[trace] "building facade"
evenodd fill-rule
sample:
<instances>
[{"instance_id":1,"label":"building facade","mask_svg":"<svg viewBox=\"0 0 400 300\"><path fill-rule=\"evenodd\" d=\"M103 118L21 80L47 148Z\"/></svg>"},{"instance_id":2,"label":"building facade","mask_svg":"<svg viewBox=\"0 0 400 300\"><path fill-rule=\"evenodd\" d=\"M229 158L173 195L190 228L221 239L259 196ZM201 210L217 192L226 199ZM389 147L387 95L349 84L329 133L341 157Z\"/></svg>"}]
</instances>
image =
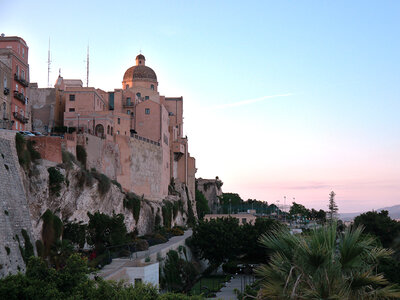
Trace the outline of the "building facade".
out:
<instances>
[{"instance_id":1,"label":"building facade","mask_svg":"<svg viewBox=\"0 0 400 300\"><path fill-rule=\"evenodd\" d=\"M11 94L10 90L11 76L11 66L8 61L4 61L4 62L0 60L0 128L12 130L11 113Z\"/></svg>"},{"instance_id":2,"label":"building facade","mask_svg":"<svg viewBox=\"0 0 400 300\"><path fill-rule=\"evenodd\" d=\"M79 134L89 134L118 145L121 164L121 170L115 174L116 179L120 182L123 188L142 194L151 199L161 199L168 194L168 188L172 178L174 183L182 183L187 186L191 199L194 199L195 191L195 159L189 155L188 138L183 133L183 97L166 97L159 94L157 77L155 72L147 66L145 57L141 54L136 57L136 64L125 71L122 82L122 88L109 92L91 87L83 87L81 81L65 80L59 76L55 88L62 94L59 106L64 108L63 121L65 126L69 128L74 127ZM158 166L150 165L137 160L138 155L134 156L134 152L145 148L156 156ZM133 165L144 169L148 168L150 176L138 176ZM137 148L135 141L140 141L149 145ZM157 170L155 176L150 170ZM149 185L149 181L156 182ZM158 179L152 178L159 175ZM142 160L146 160L145 154Z\"/></svg>"},{"instance_id":3,"label":"building facade","mask_svg":"<svg viewBox=\"0 0 400 300\"><path fill-rule=\"evenodd\" d=\"M30 117L30 112L27 103L28 102L27 91L29 84L28 46L22 38L14 36L7 37L2 34L0 37L0 61L11 67L11 78L10 82L7 82L7 87L10 91L11 97L10 106L12 129L17 130L31 130Z\"/></svg>"}]
</instances>

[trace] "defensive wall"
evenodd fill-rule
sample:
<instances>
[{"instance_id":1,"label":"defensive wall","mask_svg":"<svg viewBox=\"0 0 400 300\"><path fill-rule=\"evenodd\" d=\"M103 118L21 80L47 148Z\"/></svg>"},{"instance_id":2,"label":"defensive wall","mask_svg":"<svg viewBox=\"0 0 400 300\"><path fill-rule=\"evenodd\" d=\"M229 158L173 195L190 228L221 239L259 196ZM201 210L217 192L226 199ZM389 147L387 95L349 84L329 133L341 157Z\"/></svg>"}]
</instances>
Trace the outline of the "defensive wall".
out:
<instances>
[{"instance_id":1,"label":"defensive wall","mask_svg":"<svg viewBox=\"0 0 400 300\"><path fill-rule=\"evenodd\" d=\"M27 232L30 242L34 245L35 242L32 237L32 229L30 215L24 188L21 178L22 174L18 160L15 145L15 137L16 131L0 130L0 223L0 278L10 274L14 274L25 269L25 264L21 254L20 247L25 248L25 240L22 234L23 229Z\"/></svg>"}]
</instances>

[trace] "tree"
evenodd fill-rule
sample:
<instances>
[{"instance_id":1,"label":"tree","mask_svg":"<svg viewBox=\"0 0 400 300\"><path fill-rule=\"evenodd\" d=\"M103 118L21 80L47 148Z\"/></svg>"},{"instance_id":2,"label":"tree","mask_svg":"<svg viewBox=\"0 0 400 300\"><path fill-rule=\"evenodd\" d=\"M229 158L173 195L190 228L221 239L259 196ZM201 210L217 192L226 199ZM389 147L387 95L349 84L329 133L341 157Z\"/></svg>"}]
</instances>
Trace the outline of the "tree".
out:
<instances>
[{"instance_id":1,"label":"tree","mask_svg":"<svg viewBox=\"0 0 400 300\"><path fill-rule=\"evenodd\" d=\"M179 249L179 253L171 249L167 254L166 260L162 269L162 283L166 289L170 291L181 292L188 292L193 285L197 277L197 272L192 263L188 261L185 247L182 245Z\"/></svg>"},{"instance_id":2,"label":"tree","mask_svg":"<svg viewBox=\"0 0 400 300\"><path fill-rule=\"evenodd\" d=\"M335 201L335 196L337 195L333 192L335 191L331 191L331 192L329 195L329 201L328 210L329 208L328 214L328 218L331 223L337 218L338 207Z\"/></svg>"},{"instance_id":3,"label":"tree","mask_svg":"<svg viewBox=\"0 0 400 300\"><path fill-rule=\"evenodd\" d=\"M297 216L303 217L304 218L308 218L310 215L310 211L304 206L295 202L293 202L291 207L289 211L289 213L292 217Z\"/></svg>"},{"instance_id":4,"label":"tree","mask_svg":"<svg viewBox=\"0 0 400 300\"><path fill-rule=\"evenodd\" d=\"M335 223L313 230L307 235L293 235L284 227L262 236L260 242L266 247L273 251L269 264L260 266L256 272L261 278L261 288L258 295L260 299L347 299L351 300L362 299L388 299L400 297L400 287L390 284L382 275L375 272L379 259L391 256L392 251L376 246L374 238L363 236L361 227L346 230L342 233L337 233Z\"/></svg>"},{"instance_id":5,"label":"tree","mask_svg":"<svg viewBox=\"0 0 400 300\"><path fill-rule=\"evenodd\" d=\"M209 221L201 221L194 227L193 232L192 245L198 249L200 253L200 257L209 260L214 266L218 266L227 259L233 258L240 253L241 247L241 232L238 219L229 217L230 218L223 218L213 219Z\"/></svg>"},{"instance_id":6,"label":"tree","mask_svg":"<svg viewBox=\"0 0 400 300\"><path fill-rule=\"evenodd\" d=\"M95 245L96 250L98 254L103 253L106 247L113 246L121 245L125 244L128 240L126 227L124 223L124 216L121 214L114 214L110 216L96 211L93 215L88 212L89 221L87 229L88 236L87 237L89 245Z\"/></svg>"},{"instance_id":7,"label":"tree","mask_svg":"<svg viewBox=\"0 0 400 300\"><path fill-rule=\"evenodd\" d=\"M364 226L364 232L376 236L381 242L384 247L391 247L394 241L400 234L400 223L390 218L387 210L382 210L381 212L371 211L360 215L355 218L354 221L355 226Z\"/></svg>"},{"instance_id":8,"label":"tree","mask_svg":"<svg viewBox=\"0 0 400 300\"><path fill-rule=\"evenodd\" d=\"M210 213L210 209L208 205L208 201L207 200L202 192L196 189L195 194L196 206L198 217L199 219L203 219L204 215Z\"/></svg>"}]
</instances>

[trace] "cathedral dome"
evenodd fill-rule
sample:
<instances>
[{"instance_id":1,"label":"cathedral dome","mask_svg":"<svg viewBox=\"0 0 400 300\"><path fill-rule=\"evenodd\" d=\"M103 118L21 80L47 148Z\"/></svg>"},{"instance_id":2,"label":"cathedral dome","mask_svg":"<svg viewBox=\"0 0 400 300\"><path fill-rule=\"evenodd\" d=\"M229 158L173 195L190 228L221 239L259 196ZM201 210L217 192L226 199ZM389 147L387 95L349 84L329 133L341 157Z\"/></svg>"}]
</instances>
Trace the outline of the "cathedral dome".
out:
<instances>
[{"instance_id":1,"label":"cathedral dome","mask_svg":"<svg viewBox=\"0 0 400 300\"><path fill-rule=\"evenodd\" d=\"M145 57L141 54L139 54L136 58L136 65L129 68L125 73L123 79L124 82L137 81L150 81L157 82L157 77L155 72L149 67L145 66Z\"/></svg>"}]
</instances>

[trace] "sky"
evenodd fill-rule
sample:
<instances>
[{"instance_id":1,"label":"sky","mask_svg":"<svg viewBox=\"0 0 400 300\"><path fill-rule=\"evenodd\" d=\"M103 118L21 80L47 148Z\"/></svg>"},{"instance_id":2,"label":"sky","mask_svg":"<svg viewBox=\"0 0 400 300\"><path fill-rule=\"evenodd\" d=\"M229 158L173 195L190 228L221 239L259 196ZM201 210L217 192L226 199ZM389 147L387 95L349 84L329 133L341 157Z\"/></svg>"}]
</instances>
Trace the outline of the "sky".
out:
<instances>
[{"instance_id":1,"label":"sky","mask_svg":"<svg viewBox=\"0 0 400 300\"><path fill-rule=\"evenodd\" d=\"M52 86L61 71L62 77L86 80L86 52L89 44L90 58L89 85L109 91L120 87L125 70L134 64L136 55L141 52L146 58L146 63L157 73L160 94L168 96L184 96L184 130L189 140L189 151L196 159L197 177L210 178L217 176L224 182L223 191L238 193L244 199L256 199L282 205L286 196L286 204L295 201L309 208L327 209L330 191L335 191L339 212L359 212L400 204L400 1L394 1L175 1L18 1L0 0L0 31L8 36L16 35L25 39L29 47L30 81L47 88L47 63L50 38L51 60L50 82Z\"/></svg>"}]
</instances>

